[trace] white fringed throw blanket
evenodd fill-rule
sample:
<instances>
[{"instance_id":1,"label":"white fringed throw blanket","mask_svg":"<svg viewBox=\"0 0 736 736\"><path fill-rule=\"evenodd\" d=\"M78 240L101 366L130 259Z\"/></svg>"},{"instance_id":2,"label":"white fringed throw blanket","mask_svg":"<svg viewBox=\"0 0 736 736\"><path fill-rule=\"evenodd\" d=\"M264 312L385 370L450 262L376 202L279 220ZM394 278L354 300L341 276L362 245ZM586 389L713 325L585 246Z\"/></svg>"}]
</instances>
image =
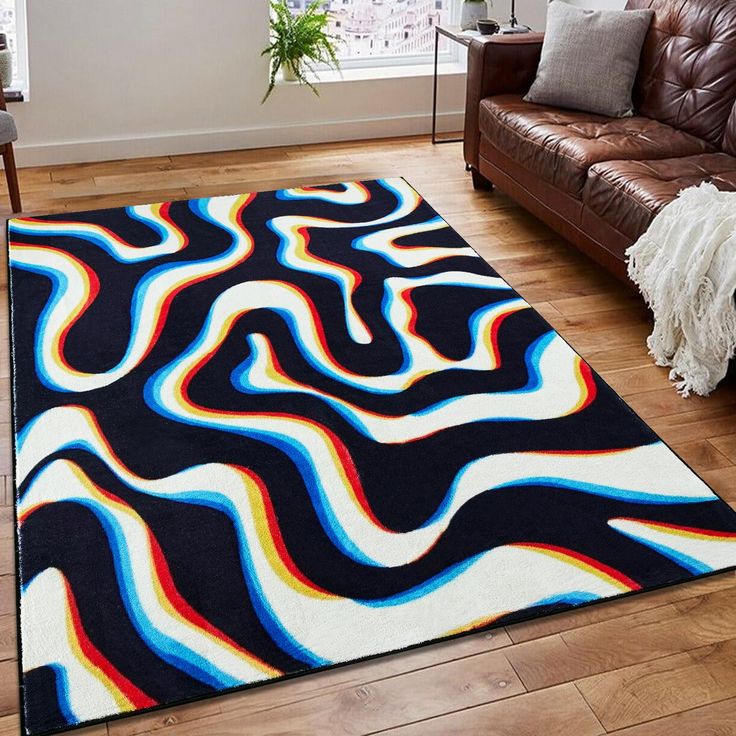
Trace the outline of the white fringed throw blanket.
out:
<instances>
[{"instance_id":1,"label":"white fringed throw blanket","mask_svg":"<svg viewBox=\"0 0 736 736\"><path fill-rule=\"evenodd\" d=\"M656 216L646 233L627 251L629 276L637 285L654 315L654 330L646 343L657 364L671 368L670 380L676 381L675 387L685 397L692 393L707 396L725 376L729 362L736 352L736 193L719 191L713 184L705 183L684 190Z\"/></svg>"}]
</instances>

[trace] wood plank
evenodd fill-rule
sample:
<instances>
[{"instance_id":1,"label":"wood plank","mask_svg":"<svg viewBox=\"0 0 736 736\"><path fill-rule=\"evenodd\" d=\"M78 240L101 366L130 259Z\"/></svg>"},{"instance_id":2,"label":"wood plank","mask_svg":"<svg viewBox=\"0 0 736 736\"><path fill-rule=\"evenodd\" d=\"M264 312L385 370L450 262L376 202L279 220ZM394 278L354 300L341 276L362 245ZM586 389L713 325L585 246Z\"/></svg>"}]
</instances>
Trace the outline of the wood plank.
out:
<instances>
[{"instance_id":1,"label":"wood plank","mask_svg":"<svg viewBox=\"0 0 736 736\"><path fill-rule=\"evenodd\" d=\"M693 734L697 736L736 736L736 697L709 705L703 706L612 732L616 736L675 736L681 734Z\"/></svg>"},{"instance_id":2,"label":"wood plank","mask_svg":"<svg viewBox=\"0 0 736 736\"><path fill-rule=\"evenodd\" d=\"M239 708L241 703L252 712L293 705L317 696L357 687L378 680L427 669L444 662L461 661L468 657L501 649L510 645L511 641L504 629L500 628L487 632L465 636L458 639L387 656L361 663L346 666L278 683L244 693L238 693L217 699L217 703L222 703L224 711ZM181 722L179 707L110 723L110 736L134 736L143 732L152 732ZM187 721L208 717L207 709L203 706L211 701L203 701L201 712L194 708L188 708L185 713Z\"/></svg>"},{"instance_id":3,"label":"wood plank","mask_svg":"<svg viewBox=\"0 0 736 736\"><path fill-rule=\"evenodd\" d=\"M544 252L551 241L528 241L511 243L500 239L487 233L473 233L464 222L454 222L449 218L445 218L449 225L459 233L480 255L490 261L493 257L492 267L497 260L525 256L538 256ZM488 253L493 255L484 255L484 251Z\"/></svg>"},{"instance_id":4,"label":"wood plank","mask_svg":"<svg viewBox=\"0 0 736 736\"><path fill-rule=\"evenodd\" d=\"M2 327L2 335L0 341L0 377L5 378L9 378L10 374L10 370L9 343L7 334L7 290L4 294L0 290L0 316L3 320L5 326ZM9 417L1 417L0 420L9 420ZM2 265L4 270L6 265Z\"/></svg>"},{"instance_id":5,"label":"wood plank","mask_svg":"<svg viewBox=\"0 0 736 736\"><path fill-rule=\"evenodd\" d=\"M691 468L697 472L701 472L729 467L733 465L730 459L716 449L716 447L707 440L696 440L691 442L677 443L670 446Z\"/></svg>"},{"instance_id":6,"label":"wood plank","mask_svg":"<svg viewBox=\"0 0 736 736\"><path fill-rule=\"evenodd\" d=\"M614 291L599 293L583 297L576 297L565 299L553 299L554 306L563 314L569 316L584 314L588 315L606 311L622 309L629 309L637 311L649 318L649 314L640 297L633 289L618 289Z\"/></svg>"},{"instance_id":7,"label":"wood plank","mask_svg":"<svg viewBox=\"0 0 736 736\"><path fill-rule=\"evenodd\" d=\"M643 342L639 342L623 349L619 348L608 348L590 349L585 352L586 360L600 375L633 367L639 368L651 366L651 359Z\"/></svg>"},{"instance_id":8,"label":"wood plank","mask_svg":"<svg viewBox=\"0 0 736 736\"><path fill-rule=\"evenodd\" d=\"M13 715L0 718L0 736L19 736L20 732L20 720L18 714ZM107 736L107 731L105 723L85 728L73 730L74 736Z\"/></svg>"},{"instance_id":9,"label":"wood plank","mask_svg":"<svg viewBox=\"0 0 736 736\"><path fill-rule=\"evenodd\" d=\"M88 195L108 194L117 196L121 193L126 191L146 193L180 188L205 183L201 174L201 170L188 170L170 169L165 171L149 172L143 172L139 174L110 174L95 177L89 190L81 192L81 194Z\"/></svg>"},{"instance_id":10,"label":"wood plank","mask_svg":"<svg viewBox=\"0 0 736 736\"><path fill-rule=\"evenodd\" d=\"M299 186L331 184L344 177L337 176L333 174L328 174L321 176L296 177L287 175L283 178L252 179L202 183L197 185L193 184L186 187L186 198L196 198L233 195L250 192L267 191ZM375 176L364 172L362 178L375 178Z\"/></svg>"},{"instance_id":11,"label":"wood plank","mask_svg":"<svg viewBox=\"0 0 736 736\"><path fill-rule=\"evenodd\" d=\"M268 179L286 180L295 173L292 161L271 162L255 165L251 164L241 165L220 166L197 169L190 172L176 170L177 182L187 178L198 181L205 185L212 185ZM341 182L351 178L351 172L354 168L349 158L341 158L330 163L329 168L324 161L306 162L300 166L299 177L303 179L329 183Z\"/></svg>"},{"instance_id":12,"label":"wood plank","mask_svg":"<svg viewBox=\"0 0 736 736\"><path fill-rule=\"evenodd\" d=\"M392 736L478 736L485 734L491 736L601 736L605 731L575 687L571 684L520 696L503 701L470 709L390 730L386 732Z\"/></svg>"},{"instance_id":13,"label":"wood plank","mask_svg":"<svg viewBox=\"0 0 736 736\"><path fill-rule=\"evenodd\" d=\"M736 434L730 434L709 438L708 440L718 451L724 455L734 464L736 464Z\"/></svg>"},{"instance_id":14,"label":"wood plank","mask_svg":"<svg viewBox=\"0 0 736 736\"><path fill-rule=\"evenodd\" d=\"M701 474L702 477L719 496L728 502L736 502L736 467L728 467L715 470L706 471Z\"/></svg>"},{"instance_id":15,"label":"wood plank","mask_svg":"<svg viewBox=\"0 0 736 736\"><path fill-rule=\"evenodd\" d=\"M736 696L736 641L732 640L598 675L578 681L577 686L607 731L611 731L705 705Z\"/></svg>"},{"instance_id":16,"label":"wood plank","mask_svg":"<svg viewBox=\"0 0 736 736\"><path fill-rule=\"evenodd\" d=\"M691 441L727 433L732 430L736 421L736 409L732 406L725 406L718 404L710 404L706 407L689 412L655 418L649 421L650 426L660 435L675 438L679 442Z\"/></svg>"},{"instance_id":17,"label":"wood plank","mask_svg":"<svg viewBox=\"0 0 736 736\"><path fill-rule=\"evenodd\" d=\"M731 588L563 632L559 634L514 646L506 651L506 655L528 690L536 690L584 677L719 642L736 639L736 617L733 613L736 602L736 589Z\"/></svg>"},{"instance_id":18,"label":"wood plank","mask_svg":"<svg viewBox=\"0 0 736 736\"><path fill-rule=\"evenodd\" d=\"M276 147L253 149L236 150L220 152L208 152L178 155L170 157L170 168L194 169L222 165L232 165L245 164L250 162L259 163L266 163L272 161L280 161L287 157L288 151L296 151L296 147ZM326 149L322 147L322 156L326 154ZM109 173L109 168L101 173ZM307 158L303 152L301 156ZM329 150L334 150L331 145Z\"/></svg>"},{"instance_id":19,"label":"wood plank","mask_svg":"<svg viewBox=\"0 0 736 736\"><path fill-rule=\"evenodd\" d=\"M494 257L492 265L496 272L507 280L512 279L517 273L533 270L538 270L543 268L554 267L559 263L559 254L554 250L551 249L543 252L531 254L510 256L504 258L498 257Z\"/></svg>"},{"instance_id":20,"label":"wood plank","mask_svg":"<svg viewBox=\"0 0 736 736\"><path fill-rule=\"evenodd\" d=\"M669 384L667 370L650 363L648 365L602 372L602 376L606 381L620 396L624 397L664 387Z\"/></svg>"},{"instance_id":21,"label":"wood plank","mask_svg":"<svg viewBox=\"0 0 736 736\"><path fill-rule=\"evenodd\" d=\"M595 351L616 349L626 353L633 348L639 351L645 338L644 330L639 334L635 325L629 329L625 324L618 327L614 327L600 332L591 332L571 333L567 335L563 335L577 352L584 358Z\"/></svg>"},{"instance_id":22,"label":"wood plank","mask_svg":"<svg viewBox=\"0 0 736 736\"><path fill-rule=\"evenodd\" d=\"M75 181L81 178L93 178L98 175L105 175L113 171L118 173L125 172L133 174L173 168L174 164L170 156L159 156L158 157L138 158L101 162L91 162L72 164L65 164L49 167L46 171L50 180L59 183L67 181ZM39 171L43 173L44 169L25 169L21 171ZM183 156L176 156L177 159L188 158Z\"/></svg>"},{"instance_id":23,"label":"wood plank","mask_svg":"<svg viewBox=\"0 0 736 736\"><path fill-rule=\"evenodd\" d=\"M6 476L11 474L12 470L12 428L9 421L3 422L0 421L0 475Z\"/></svg>"},{"instance_id":24,"label":"wood plank","mask_svg":"<svg viewBox=\"0 0 736 736\"><path fill-rule=\"evenodd\" d=\"M122 719L110 721L107 725L109 736L131 736L139 734L147 734L160 733L164 736L177 734L180 727L197 722L206 721L208 725L199 732L203 734L208 732L208 728L214 728L221 714L228 711L229 696L219 696L191 703L171 707L149 713L127 717Z\"/></svg>"},{"instance_id":25,"label":"wood plank","mask_svg":"<svg viewBox=\"0 0 736 736\"><path fill-rule=\"evenodd\" d=\"M17 659L17 650L16 637L17 633L15 612L7 614L0 615L0 660ZM6 577L13 579L11 575Z\"/></svg>"},{"instance_id":26,"label":"wood plank","mask_svg":"<svg viewBox=\"0 0 736 736\"><path fill-rule=\"evenodd\" d=\"M13 575L15 571L15 555L14 522L13 524L14 515L13 508L8 506L0 507L0 575Z\"/></svg>"},{"instance_id":27,"label":"wood plank","mask_svg":"<svg viewBox=\"0 0 736 736\"><path fill-rule=\"evenodd\" d=\"M188 196L185 188L174 188L169 189L141 192L131 190L119 193L113 193L104 195L100 194L86 196L67 198L57 201L50 211L56 212L63 211L71 213L98 209L120 207L141 204L148 204L167 201L186 200Z\"/></svg>"},{"instance_id":28,"label":"wood plank","mask_svg":"<svg viewBox=\"0 0 736 736\"><path fill-rule=\"evenodd\" d=\"M641 417L648 421L655 418L678 414L684 414L700 409L712 407L716 404L723 407L736 405L736 389L729 383L718 387L712 396L707 398L693 395L684 400L671 386L653 391L643 393L628 397L627 402ZM705 438L702 434L693 439ZM676 441L681 442L683 438L677 438Z\"/></svg>"},{"instance_id":29,"label":"wood plank","mask_svg":"<svg viewBox=\"0 0 736 736\"><path fill-rule=\"evenodd\" d=\"M313 696L300 702L262 710L249 707L249 696L257 691L228 696L239 701L236 709L214 717L177 725L174 732L178 736L192 736L204 733L216 733L220 736L242 736L244 723L248 723L248 736L303 736L310 733L351 734L369 734L443 714L449 711L470 707L514 696L524 691L520 681L501 652L492 652L427 669ZM166 733L166 729L158 729L157 734ZM272 695L279 685L271 687Z\"/></svg>"},{"instance_id":30,"label":"wood plank","mask_svg":"<svg viewBox=\"0 0 736 736\"><path fill-rule=\"evenodd\" d=\"M547 616L530 621L507 626L506 631L514 643L520 643L600 622L637 613L680 601L727 589L736 590L736 572L728 572L650 592L638 594L612 601L584 607L579 609Z\"/></svg>"},{"instance_id":31,"label":"wood plank","mask_svg":"<svg viewBox=\"0 0 736 736\"><path fill-rule=\"evenodd\" d=\"M513 274L507 279L512 287L526 299L530 301L552 301L558 298L593 294L603 286L611 286L610 277L602 272L590 274L583 264L577 269L566 266L542 269ZM500 233L495 233L499 237L503 237Z\"/></svg>"},{"instance_id":32,"label":"wood plank","mask_svg":"<svg viewBox=\"0 0 736 736\"><path fill-rule=\"evenodd\" d=\"M490 236L509 244L527 242L533 240L541 240L548 241L555 238L554 233L543 225L534 221L520 220L516 215L516 211L508 210L509 214L497 219L490 218L483 224L482 229L478 234L486 237ZM439 211L441 209L443 216L452 217L452 208L446 208L438 202L434 208ZM489 259L493 260L493 253L488 253ZM485 248L482 248L481 256L485 254ZM478 213L484 215L482 207ZM469 237L473 236L473 232L469 230ZM467 211L467 207L459 208ZM521 279L515 279L518 283Z\"/></svg>"},{"instance_id":33,"label":"wood plank","mask_svg":"<svg viewBox=\"0 0 736 736\"><path fill-rule=\"evenodd\" d=\"M646 321L640 317L639 312L623 309L618 309L585 314L567 315L562 314L557 307L557 301L552 299L551 303L557 312L552 314L550 321L553 327L565 336L571 336L605 330L620 327L623 322L636 334L644 338L649 327ZM641 340L641 347L646 350L645 340ZM648 358L648 365L652 365L652 359ZM606 342L601 338L604 348Z\"/></svg>"},{"instance_id":34,"label":"wood plank","mask_svg":"<svg viewBox=\"0 0 736 736\"><path fill-rule=\"evenodd\" d=\"M13 575L0 576L0 616L14 614L16 610L16 577Z\"/></svg>"},{"instance_id":35,"label":"wood plank","mask_svg":"<svg viewBox=\"0 0 736 736\"><path fill-rule=\"evenodd\" d=\"M3 685L0 689L0 716L10 715L19 711L19 704L18 672L16 660L8 660L0 662L0 681Z\"/></svg>"}]
</instances>

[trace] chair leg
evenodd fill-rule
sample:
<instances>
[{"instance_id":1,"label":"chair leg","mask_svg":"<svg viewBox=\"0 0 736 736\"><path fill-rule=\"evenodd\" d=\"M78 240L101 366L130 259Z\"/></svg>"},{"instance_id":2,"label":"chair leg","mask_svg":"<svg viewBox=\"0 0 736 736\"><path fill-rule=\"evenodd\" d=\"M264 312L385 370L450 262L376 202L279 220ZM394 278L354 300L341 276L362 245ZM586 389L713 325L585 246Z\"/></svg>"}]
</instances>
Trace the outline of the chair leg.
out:
<instances>
[{"instance_id":1,"label":"chair leg","mask_svg":"<svg viewBox=\"0 0 736 736\"><path fill-rule=\"evenodd\" d=\"M3 156L5 171L10 197L12 209L13 213L18 213L22 211L21 197L18 183L17 172L13 148L12 144L8 144L4 147Z\"/></svg>"}]
</instances>

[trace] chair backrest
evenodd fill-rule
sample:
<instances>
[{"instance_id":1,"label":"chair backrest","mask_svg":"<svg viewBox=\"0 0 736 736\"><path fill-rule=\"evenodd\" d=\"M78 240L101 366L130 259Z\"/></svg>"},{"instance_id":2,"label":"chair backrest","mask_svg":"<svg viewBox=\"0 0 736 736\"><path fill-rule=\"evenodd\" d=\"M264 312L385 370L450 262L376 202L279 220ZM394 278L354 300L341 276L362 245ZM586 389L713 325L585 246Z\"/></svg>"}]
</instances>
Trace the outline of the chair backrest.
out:
<instances>
[{"instance_id":1,"label":"chair backrest","mask_svg":"<svg viewBox=\"0 0 736 736\"><path fill-rule=\"evenodd\" d=\"M627 9L651 8L656 12L644 45L634 96L637 111L643 115L665 123L717 145L721 143L729 116L736 100L736 0L628 0Z\"/></svg>"}]
</instances>

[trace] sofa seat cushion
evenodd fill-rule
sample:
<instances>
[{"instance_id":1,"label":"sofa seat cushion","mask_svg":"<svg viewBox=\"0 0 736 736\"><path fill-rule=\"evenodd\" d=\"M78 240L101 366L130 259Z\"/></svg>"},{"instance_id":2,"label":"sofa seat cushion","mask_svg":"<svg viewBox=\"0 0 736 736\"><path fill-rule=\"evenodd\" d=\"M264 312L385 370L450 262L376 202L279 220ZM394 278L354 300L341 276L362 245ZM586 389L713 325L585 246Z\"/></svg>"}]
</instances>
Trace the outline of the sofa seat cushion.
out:
<instances>
[{"instance_id":1,"label":"sofa seat cushion","mask_svg":"<svg viewBox=\"0 0 736 736\"><path fill-rule=\"evenodd\" d=\"M724 191L736 191L736 157L723 153L712 153L679 158L645 161L611 161L599 163L591 167L583 194L584 206L633 241L637 240L646 230L654 217L665 205L674 200L682 189L708 181Z\"/></svg>"},{"instance_id":2,"label":"sofa seat cushion","mask_svg":"<svg viewBox=\"0 0 736 736\"><path fill-rule=\"evenodd\" d=\"M576 197L581 197L590 167L598 162L616 159L635 159L644 160L685 156L714 151L715 147L695 137L648 118L634 117L617 119L589 113L562 109L524 102L520 95L500 95L481 101L480 130L493 145L519 164L532 171L549 183Z\"/></svg>"}]
</instances>

